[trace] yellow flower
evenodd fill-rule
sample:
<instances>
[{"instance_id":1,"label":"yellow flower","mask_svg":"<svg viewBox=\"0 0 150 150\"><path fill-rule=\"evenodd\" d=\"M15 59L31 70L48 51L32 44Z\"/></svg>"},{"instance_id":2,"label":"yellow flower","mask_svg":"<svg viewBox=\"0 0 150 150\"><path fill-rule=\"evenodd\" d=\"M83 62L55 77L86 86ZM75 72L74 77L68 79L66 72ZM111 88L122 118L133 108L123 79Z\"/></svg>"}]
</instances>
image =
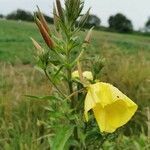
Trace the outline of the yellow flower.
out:
<instances>
[{"instance_id":1,"label":"yellow flower","mask_svg":"<svg viewBox=\"0 0 150 150\"><path fill-rule=\"evenodd\" d=\"M86 96L85 101L84 111L86 120L88 121L88 111L93 110L96 120L101 131L102 132L106 132L111 133L115 131L118 127L122 126L128 122L137 110L137 105L130 99L115 87L112 85L107 83L101 82L97 82L97 83L89 85L88 87L88 91Z\"/></svg>"},{"instance_id":2,"label":"yellow flower","mask_svg":"<svg viewBox=\"0 0 150 150\"><path fill-rule=\"evenodd\" d=\"M88 71L84 71L82 75L84 76L82 77L88 80L93 80L93 77L92 72ZM72 74L72 78L75 79L75 78L79 78L79 72L78 71L74 71Z\"/></svg>"}]
</instances>

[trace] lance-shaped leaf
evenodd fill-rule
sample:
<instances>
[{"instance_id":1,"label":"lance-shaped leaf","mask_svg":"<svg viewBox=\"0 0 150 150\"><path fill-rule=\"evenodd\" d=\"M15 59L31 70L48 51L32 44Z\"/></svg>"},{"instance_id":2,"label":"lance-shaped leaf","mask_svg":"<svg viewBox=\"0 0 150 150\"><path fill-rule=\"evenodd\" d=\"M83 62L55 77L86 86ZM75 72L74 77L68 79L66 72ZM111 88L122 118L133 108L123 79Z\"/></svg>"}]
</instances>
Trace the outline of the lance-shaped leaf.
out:
<instances>
[{"instance_id":1,"label":"lance-shaped leaf","mask_svg":"<svg viewBox=\"0 0 150 150\"><path fill-rule=\"evenodd\" d=\"M48 33L50 34L50 31L46 20L45 19L38 6L37 5L38 10L37 15L42 24Z\"/></svg>"},{"instance_id":2,"label":"lance-shaped leaf","mask_svg":"<svg viewBox=\"0 0 150 150\"><path fill-rule=\"evenodd\" d=\"M53 96L39 96L29 95L25 95L25 96L34 100L59 100L57 97Z\"/></svg>"},{"instance_id":3,"label":"lance-shaped leaf","mask_svg":"<svg viewBox=\"0 0 150 150\"><path fill-rule=\"evenodd\" d=\"M89 16L90 8L89 8L85 15L82 16L79 21L79 27L83 27L87 20Z\"/></svg>"},{"instance_id":4,"label":"lance-shaped leaf","mask_svg":"<svg viewBox=\"0 0 150 150\"><path fill-rule=\"evenodd\" d=\"M65 145L70 137L72 135L74 126L66 126L66 125L62 127L57 129L56 134L53 140L52 139L52 143L51 150L64 150Z\"/></svg>"},{"instance_id":5,"label":"lance-shaped leaf","mask_svg":"<svg viewBox=\"0 0 150 150\"><path fill-rule=\"evenodd\" d=\"M83 5L84 3L80 1L82 0L66 0L65 3L66 10L65 11L66 17L71 26L76 22L78 17L79 17L83 7Z\"/></svg>"},{"instance_id":6,"label":"lance-shaped leaf","mask_svg":"<svg viewBox=\"0 0 150 150\"><path fill-rule=\"evenodd\" d=\"M54 44L48 33L41 22L37 17L35 17L35 21L39 29L42 36L46 43L49 48L53 49L54 48Z\"/></svg>"},{"instance_id":7,"label":"lance-shaped leaf","mask_svg":"<svg viewBox=\"0 0 150 150\"><path fill-rule=\"evenodd\" d=\"M82 11L84 6L84 2L83 2L79 0L78 0L76 6L75 10L76 9L78 9L78 12L77 17L79 17L81 12Z\"/></svg>"}]
</instances>

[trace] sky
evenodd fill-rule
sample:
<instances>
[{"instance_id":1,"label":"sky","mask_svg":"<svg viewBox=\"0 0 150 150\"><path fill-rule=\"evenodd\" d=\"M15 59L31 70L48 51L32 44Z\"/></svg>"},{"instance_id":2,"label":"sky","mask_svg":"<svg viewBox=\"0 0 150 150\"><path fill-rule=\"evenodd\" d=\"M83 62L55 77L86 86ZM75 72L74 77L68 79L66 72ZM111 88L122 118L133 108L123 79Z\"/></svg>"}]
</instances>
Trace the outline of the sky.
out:
<instances>
[{"instance_id":1,"label":"sky","mask_svg":"<svg viewBox=\"0 0 150 150\"><path fill-rule=\"evenodd\" d=\"M107 26L107 21L110 15L113 15L119 12L122 13L128 17L132 22L136 30L143 27L148 18L149 16L150 18L150 0L85 0L85 2L84 13L89 7L93 8L91 9L91 13L96 15L101 19L102 25ZM52 16L52 9L54 0L0 0L0 14L5 14L5 15L18 8L19 8L33 12L36 10L36 5L38 5L45 14ZM60 0L62 1L64 0Z\"/></svg>"}]
</instances>

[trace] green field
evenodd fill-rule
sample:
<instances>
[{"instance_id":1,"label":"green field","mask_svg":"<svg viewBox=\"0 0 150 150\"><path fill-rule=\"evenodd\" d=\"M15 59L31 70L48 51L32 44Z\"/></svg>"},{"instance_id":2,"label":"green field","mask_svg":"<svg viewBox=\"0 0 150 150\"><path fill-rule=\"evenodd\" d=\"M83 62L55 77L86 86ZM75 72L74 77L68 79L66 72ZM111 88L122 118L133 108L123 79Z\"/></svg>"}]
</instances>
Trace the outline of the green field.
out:
<instances>
[{"instance_id":1,"label":"green field","mask_svg":"<svg viewBox=\"0 0 150 150\"><path fill-rule=\"evenodd\" d=\"M33 37L40 42L43 42L37 28L35 24L31 23L11 21L0 20L0 60L4 61L8 61L14 63L16 63L19 59L22 63L26 64L32 62L33 62L33 55L32 57L33 51L33 46L30 37ZM133 35L112 33L99 31L97 33L95 30L92 41L94 45L96 48L96 52L100 53L101 51L105 46L110 48L113 52L113 50L118 50L125 53L132 53L130 54L141 52L145 52L149 53L150 51L150 37Z\"/></svg>"},{"instance_id":2,"label":"green field","mask_svg":"<svg viewBox=\"0 0 150 150\"><path fill-rule=\"evenodd\" d=\"M49 129L44 127L44 121L48 119L48 113L42 108L49 102L45 101L32 101L28 98L24 97L24 95L49 95L51 90L47 81L44 76L37 71L34 67L35 62L34 57L35 50L30 39L31 36L43 45L44 43L34 23L0 20L0 65L1 69L0 74L0 150L46 150L48 146L48 138L50 135ZM131 121L127 125L124 129L126 134L124 134L105 143L103 149L110 150L130 150L134 149L137 150L148 150L150 146L147 135L148 134L147 115L147 111L150 105L150 85L149 87L150 79L150 37L144 36L140 36L129 34L122 34L99 31L94 31L91 42L94 46L89 46L85 54L85 58L87 55L94 56L100 56L106 59L105 66L100 77L99 75L100 80L109 82L116 86L139 105L139 110ZM84 37L85 32L81 33L81 37Z\"/></svg>"}]
</instances>

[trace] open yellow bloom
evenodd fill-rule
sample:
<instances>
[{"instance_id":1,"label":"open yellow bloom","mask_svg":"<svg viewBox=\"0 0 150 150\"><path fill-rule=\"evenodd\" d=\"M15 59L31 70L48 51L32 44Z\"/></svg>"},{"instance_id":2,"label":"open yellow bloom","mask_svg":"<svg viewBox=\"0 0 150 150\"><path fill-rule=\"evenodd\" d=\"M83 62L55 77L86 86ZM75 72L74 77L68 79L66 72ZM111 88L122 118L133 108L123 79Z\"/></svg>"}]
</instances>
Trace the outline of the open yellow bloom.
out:
<instances>
[{"instance_id":1,"label":"open yellow bloom","mask_svg":"<svg viewBox=\"0 0 150 150\"><path fill-rule=\"evenodd\" d=\"M88 71L84 71L82 75L83 75L84 78L89 80L93 80L93 77L92 72ZM79 78L79 72L77 70L72 73L72 77L73 79L78 78Z\"/></svg>"},{"instance_id":2,"label":"open yellow bloom","mask_svg":"<svg viewBox=\"0 0 150 150\"><path fill-rule=\"evenodd\" d=\"M111 133L115 131L118 127L122 126L128 122L134 114L137 109L137 105L130 99L115 87L112 85L107 83L101 82L97 82L97 83L89 85L88 87L88 91L86 96L84 110L86 120L88 121L88 111L92 109L97 122L101 132L106 132Z\"/></svg>"}]
</instances>

